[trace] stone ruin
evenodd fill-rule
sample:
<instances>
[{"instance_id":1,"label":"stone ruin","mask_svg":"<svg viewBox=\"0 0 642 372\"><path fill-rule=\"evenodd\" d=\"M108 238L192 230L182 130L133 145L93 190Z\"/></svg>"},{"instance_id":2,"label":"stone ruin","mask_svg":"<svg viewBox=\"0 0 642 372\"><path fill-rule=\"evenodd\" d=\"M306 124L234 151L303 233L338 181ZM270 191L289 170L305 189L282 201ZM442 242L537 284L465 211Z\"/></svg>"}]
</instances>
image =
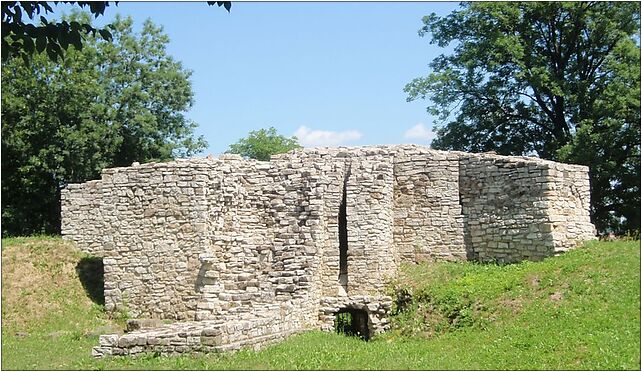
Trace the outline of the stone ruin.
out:
<instances>
[{"instance_id":1,"label":"stone ruin","mask_svg":"<svg viewBox=\"0 0 642 372\"><path fill-rule=\"evenodd\" d=\"M386 295L386 284L401 264L432 260L465 260L508 262L543 259L575 247L596 235L589 218L589 183L587 167L529 158L441 151L413 145L302 149L272 157L269 162L242 159L235 155L144 164L103 170L101 179L68 186L62 193L62 234L86 253L103 258L105 306L108 311L125 310L130 316L175 321L152 329L141 329L121 335L102 335L93 356L220 351L261 346L307 329L334 330L336 315L348 312L364 338L386 330L393 298Z\"/></svg>"}]
</instances>

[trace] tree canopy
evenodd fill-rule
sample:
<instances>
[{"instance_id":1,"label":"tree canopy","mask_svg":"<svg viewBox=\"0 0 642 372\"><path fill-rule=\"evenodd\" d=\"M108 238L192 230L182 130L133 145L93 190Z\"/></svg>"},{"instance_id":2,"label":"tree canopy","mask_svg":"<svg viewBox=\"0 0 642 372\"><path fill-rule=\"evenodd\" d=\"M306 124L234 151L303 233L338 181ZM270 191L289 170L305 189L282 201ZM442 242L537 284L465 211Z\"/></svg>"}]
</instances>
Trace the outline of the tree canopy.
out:
<instances>
[{"instance_id":1,"label":"tree canopy","mask_svg":"<svg viewBox=\"0 0 642 372\"><path fill-rule=\"evenodd\" d=\"M633 2L483 2L461 4L462 8L443 18L434 14L424 17L420 35L431 35L431 42L443 47L455 43L454 53L437 56L430 64L432 71L428 76L415 79L405 87L409 100L425 98L430 100L428 112L439 117L437 137L432 144L435 148L478 152L492 150L504 155L536 155L542 158L588 165L590 169L592 217L599 231L621 233L640 230L640 4Z\"/></svg>"},{"instance_id":2,"label":"tree canopy","mask_svg":"<svg viewBox=\"0 0 642 372\"><path fill-rule=\"evenodd\" d=\"M236 143L230 145L229 150L225 153L239 154L245 157L264 161L268 161L272 155L284 153L294 149L301 148L296 137L287 137L278 134L274 126L267 129L261 129L257 131L251 131L246 138L242 138Z\"/></svg>"},{"instance_id":3,"label":"tree canopy","mask_svg":"<svg viewBox=\"0 0 642 372\"><path fill-rule=\"evenodd\" d=\"M127 166L136 161L168 160L178 156L188 156L205 148L206 144L202 137L196 138L193 133L196 124L185 117L185 111L192 106L193 94L189 71L167 54L166 49L169 39L162 29L147 20L139 33L134 33L132 19L117 17L113 23L111 43L88 34L82 50L69 49L62 63L55 63L42 54L35 54L29 65L16 57L2 63L2 235L21 235L39 233L57 233L59 229L59 191L67 184L98 178L103 167ZM67 22L91 23L90 14L71 15Z\"/></svg>"},{"instance_id":4,"label":"tree canopy","mask_svg":"<svg viewBox=\"0 0 642 372\"><path fill-rule=\"evenodd\" d=\"M104 40L111 41L111 33L108 29L111 25L102 29L95 29L90 22L84 23L72 21L51 22L44 16L53 11L49 2L25 2L7 1L1 3L2 19L2 60L4 61L12 57L21 57L27 64L33 54L46 52L51 60L55 61L64 57L64 53L71 44L75 49L81 50L83 44L82 40L85 35L96 37L97 32ZM109 6L109 2L94 2L56 1L52 4L64 3L77 5L81 8L89 8L89 12L96 17L104 14L105 9ZM28 21L40 21L38 25Z\"/></svg>"},{"instance_id":5,"label":"tree canopy","mask_svg":"<svg viewBox=\"0 0 642 372\"><path fill-rule=\"evenodd\" d=\"M105 9L109 6L109 2L89 1L57 1L49 2L3 1L0 5L2 16L2 61L12 57L21 57L27 64L34 52L41 53L45 51L54 62L63 58L66 51L71 44L76 50L81 50L83 45L83 39L87 34L96 37L97 32L105 41L110 41L112 37L110 30L112 26L111 24L101 29L94 28L90 22L81 22L73 21L49 22L46 16L49 12L53 12L50 3L57 4L61 3L75 5L83 9L88 8L89 13L96 18L104 14ZM222 6L229 12L231 8L231 1L212 1L207 4ZM40 24L28 22L27 18L32 21L40 21Z\"/></svg>"}]
</instances>

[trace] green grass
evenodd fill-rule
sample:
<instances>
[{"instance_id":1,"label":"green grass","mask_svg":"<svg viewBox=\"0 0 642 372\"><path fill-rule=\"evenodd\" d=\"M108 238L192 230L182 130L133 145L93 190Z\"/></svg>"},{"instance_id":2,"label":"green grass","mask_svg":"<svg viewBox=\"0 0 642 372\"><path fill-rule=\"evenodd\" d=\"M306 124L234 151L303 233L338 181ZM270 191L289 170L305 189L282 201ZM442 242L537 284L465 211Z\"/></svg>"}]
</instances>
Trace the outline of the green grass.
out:
<instances>
[{"instance_id":1,"label":"green grass","mask_svg":"<svg viewBox=\"0 0 642 372\"><path fill-rule=\"evenodd\" d=\"M439 263L404 266L401 276L391 287L391 292L412 294L412 298L392 318L394 330L367 342L335 334L312 331L295 336L257 352L245 350L230 354L170 357L147 355L135 358L119 357L96 360L89 355L92 346L97 343L97 337L86 332L112 323L99 308L89 300L77 280L62 281L66 265L53 276L59 281L42 286L61 287L75 307L56 306L56 310L33 321L13 315L31 302L20 302L20 294L10 293L19 290L33 296L26 287L14 287L5 295L5 264L20 265L10 258L34 260L39 256L49 264L33 266L44 274L56 269L50 257L56 250L41 245L68 246L59 240L24 239L7 242L3 239L3 315L2 369L244 369L323 369L328 370L363 369L597 369L640 370L640 242L594 242L584 248L542 261L503 266L468 263ZM37 292L48 303L64 303L62 298L55 298L57 291ZM71 251L57 254L56 259L71 262L80 258ZM29 332L27 337L14 336L17 331ZM55 338L50 335L53 330L64 332ZM30 250L25 258L16 252Z\"/></svg>"}]
</instances>

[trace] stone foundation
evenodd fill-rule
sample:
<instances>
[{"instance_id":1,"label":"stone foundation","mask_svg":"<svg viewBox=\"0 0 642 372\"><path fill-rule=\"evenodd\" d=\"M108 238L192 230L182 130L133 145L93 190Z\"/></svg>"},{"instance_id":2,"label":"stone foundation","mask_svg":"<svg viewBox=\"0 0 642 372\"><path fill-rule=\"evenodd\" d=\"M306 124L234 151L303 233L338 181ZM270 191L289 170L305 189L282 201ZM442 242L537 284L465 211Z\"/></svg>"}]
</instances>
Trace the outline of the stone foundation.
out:
<instances>
[{"instance_id":1,"label":"stone foundation","mask_svg":"<svg viewBox=\"0 0 642 372\"><path fill-rule=\"evenodd\" d=\"M258 348L281 340L298 331L283 323L276 323L269 319L232 322L208 321L198 321L175 323L152 329L139 330L121 335L113 334L99 336L99 346L92 348L92 356L97 357L125 355L134 355L142 353L158 353L162 355L172 355L190 352L211 352L232 351L247 347Z\"/></svg>"}]
</instances>

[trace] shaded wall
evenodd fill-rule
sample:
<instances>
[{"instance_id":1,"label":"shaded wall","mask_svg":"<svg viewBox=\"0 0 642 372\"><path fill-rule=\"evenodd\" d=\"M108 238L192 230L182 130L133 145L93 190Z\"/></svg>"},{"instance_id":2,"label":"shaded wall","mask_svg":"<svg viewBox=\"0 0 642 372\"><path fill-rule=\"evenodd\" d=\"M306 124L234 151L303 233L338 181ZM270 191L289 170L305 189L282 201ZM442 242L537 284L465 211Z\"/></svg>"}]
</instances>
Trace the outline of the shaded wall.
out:
<instances>
[{"instance_id":1,"label":"shaded wall","mask_svg":"<svg viewBox=\"0 0 642 372\"><path fill-rule=\"evenodd\" d=\"M588 171L586 167L566 165L533 158L500 156L492 154L476 154L458 153L460 157L459 172L461 202L464 218L464 238L471 260L513 262L524 260L538 260L552 255L561 249L572 247L595 236L594 228L589 219L588 210Z\"/></svg>"}]
</instances>

